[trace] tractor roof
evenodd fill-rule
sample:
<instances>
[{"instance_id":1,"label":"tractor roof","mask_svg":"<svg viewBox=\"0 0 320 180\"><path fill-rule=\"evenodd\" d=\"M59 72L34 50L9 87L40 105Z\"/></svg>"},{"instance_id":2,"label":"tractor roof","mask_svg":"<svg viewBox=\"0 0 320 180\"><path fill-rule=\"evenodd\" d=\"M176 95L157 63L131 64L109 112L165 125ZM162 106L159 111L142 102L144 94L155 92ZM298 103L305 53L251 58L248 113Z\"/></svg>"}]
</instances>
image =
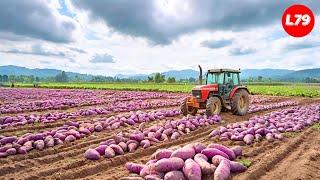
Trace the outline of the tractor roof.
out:
<instances>
[{"instance_id":1,"label":"tractor roof","mask_svg":"<svg viewBox=\"0 0 320 180\"><path fill-rule=\"evenodd\" d=\"M225 72L229 72L240 73L241 72L239 68L239 70L231 69L209 69L208 72L210 73Z\"/></svg>"}]
</instances>

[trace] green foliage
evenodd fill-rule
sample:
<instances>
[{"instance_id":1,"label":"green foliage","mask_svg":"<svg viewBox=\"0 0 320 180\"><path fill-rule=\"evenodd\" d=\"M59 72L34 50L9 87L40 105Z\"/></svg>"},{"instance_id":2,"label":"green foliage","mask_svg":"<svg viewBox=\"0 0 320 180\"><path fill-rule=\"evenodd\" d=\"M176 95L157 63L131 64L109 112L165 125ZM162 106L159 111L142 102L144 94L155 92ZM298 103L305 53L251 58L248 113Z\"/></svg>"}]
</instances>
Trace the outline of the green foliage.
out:
<instances>
[{"instance_id":1,"label":"green foliage","mask_svg":"<svg viewBox=\"0 0 320 180\"><path fill-rule=\"evenodd\" d=\"M110 83L81 82L77 83L76 81L72 83L39 83L39 87L48 88L70 88L93 89L103 89L126 90L131 90L154 91L180 92L190 93L195 84L191 84L187 82L179 83L160 83L162 84L151 82L153 83L144 83L140 82L132 83L124 83L120 82ZM285 96L294 96L315 97L320 97L320 86L298 85L279 85L275 86L269 85L249 85L248 88L251 93L256 94L272 95ZM33 87L33 84L21 84L17 83L15 84L21 87Z\"/></svg>"},{"instance_id":2,"label":"green foliage","mask_svg":"<svg viewBox=\"0 0 320 180\"><path fill-rule=\"evenodd\" d=\"M167 82L168 83L175 83L176 81L174 77L168 77Z\"/></svg>"},{"instance_id":3,"label":"green foliage","mask_svg":"<svg viewBox=\"0 0 320 180\"><path fill-rule=\"evenodd\" d=\"M296 132L285 132L284 131L283 136L287 138L291 138L295 137L300 133Z\"/></svg>"},{"instance_id":4,"label":"green foliage","mask_svg":"<svg viewBox=\"0 0 320 180\"><path fill-rule=\"evenodd\" d=\"M245 166L246 168L247 166L247 168L251 166L252 162L250 160L246 159L240 159L238 162Z\"/></svg>"},{"instance_id":5,"label":"green foliage","mask_svg":"<svg viewBox=\"0 0 320 180\"><path fill-rule=\"evenodd\" d=\"M63 72L62 70L61 74L56 75L55 79L57 83L58 82L67 82L68 80L68 78L64 70Z\"/></svg>"},{"instance_id":6,"label":"green foliage","mask_svg":"<svg viewBox=\"0 0 320 180\"><path fill-rule=\"evenodd\" d=\"M251 93L256 94L272 95L283 96L294 96L311 97L315 97L320 96L320 87L318 86L308 86L310 85L298 86L294 85L282 86L260 85L249 85L248 87Z\"/></svg>"},{"instance_id":7,"label":"green foliage","mask_svg":"<svg viewBox=\"0 0 320 180\"><path fill-rule=\"evenodd\" d=\"M313 128L319 131L320 131L320 123L318 123L320 122L316 123L311 127Z\"/></svg>"}]
</instances>

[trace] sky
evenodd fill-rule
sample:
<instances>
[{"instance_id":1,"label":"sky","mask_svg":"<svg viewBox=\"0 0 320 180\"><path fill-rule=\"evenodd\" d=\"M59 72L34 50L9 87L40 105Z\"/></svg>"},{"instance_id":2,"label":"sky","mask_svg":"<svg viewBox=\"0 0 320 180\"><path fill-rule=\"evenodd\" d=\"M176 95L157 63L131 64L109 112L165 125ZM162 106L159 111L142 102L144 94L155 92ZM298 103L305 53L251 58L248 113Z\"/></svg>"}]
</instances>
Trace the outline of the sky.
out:
<instances>
[{"instance_id":1,"label":"sky","mask_svg":"<svg viewBox=\"0 0 320 180\"><path fill-rule=\"evenodd\" d=\"M6 0L0 0L0 65L14 65L32 68L50 68L95 75L144 74L173 70L192 69L197 70L197 64L203 65L204 69L213 68L229 68L254 69L269 68L298 70L303 69L320 67L320 15L320 1L294 0L277 1L272 0L144 0ZM282 28L281 19L284 10L291 5L297 3L307 5L316 16L315 27L310 34L302 38L295 38L288 35Z\"/></svg>"}]
</instances>

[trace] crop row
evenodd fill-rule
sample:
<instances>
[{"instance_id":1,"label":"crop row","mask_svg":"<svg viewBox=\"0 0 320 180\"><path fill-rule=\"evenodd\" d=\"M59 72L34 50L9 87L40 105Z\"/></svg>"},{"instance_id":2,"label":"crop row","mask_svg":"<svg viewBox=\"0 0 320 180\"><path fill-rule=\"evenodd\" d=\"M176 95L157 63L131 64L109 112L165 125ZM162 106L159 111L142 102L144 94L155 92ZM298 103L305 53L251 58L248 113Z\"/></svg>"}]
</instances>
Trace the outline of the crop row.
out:
<instances>
[{"instance_id":1,"label":"crop row","mask_svg":"<svg viewBox=\"0 0 320 180\"><path fill-rule=\"evenodd\" d=\"M166 117L172 117L180 114L179 110L160 110L162 111L143 112L139 111L135 112L131 112L127 114L123 114L109 117L110 118L102 118L91 121L68 122L64 125L60 127L40 133L27 133L19 137L13 136L0 136L0 157L6 157L10 155L19 154L25 154L33 149L42 150L48 147L52 147L64 143L72 142L83 137L88 136L94 132L100 132L104 130L114 130L119 128L123 126L133 126L140 123L153 121L162 119Z\"/></svg>"},{"instance_id":2,"label":"crop row","mask_svg":"<svg viewBox=\"0 0 320 180\"><path fill-rule=\"evenodd\" d=\"M311 104L313 105L298 106L289 108L282 110L272 112L262 116L255 116L244 122L238 123L229 124L225 126L222 126L214 130L210 133L210 137L216 138L222 141L232 140L233 141L242 141L247 144L251 144L255 141L260 141L264 137L269 141L274 141L274 139L282 139L283 137L281 133L288 132L296 132L300 131L306 127L320 121L320 104Z\"/></svg>"},{"instance_id":3,"label":"crop row","mask_svg":"<svg viewBox=\"0 0 320 180\"><path fill-rule=\"evenodd\" d=\"M82 116L82 117L94 115L102 115L110 114L118 112L126 112L141 109L147 109L163 107L172 106L177 106L180 102L176 100L170 100L162 101L164 100L152 99L154 100L144 101L141 100L125 102L121 102L105 105L107 106L96 108L92 108L80 109L74 112L56 112L41 114L30 114L32 115L27 114L14 116L6 116L0 118L0 129L3 129L9 126L19 126L28 124L39 123L39 122L44 123L51 123L63 119L75 119Z\"/></svg>"},{"instance_id":4,"label":"crop row","mask_svg":"<svg viewBox=\"0 0 320 180\"><path fill-rule=\"evenodd\" d=\"M73 90L65 90L61 91L61 95L57 95L57 92L35 90L30 93L35 93L39 92L41 98L36 101L32 101L28 98L23 99L13 102L9 102L0 104L0 114L9 113L16 113L28 111L35 111L53 109L57 109L88 105L96 105L106 103L114 103L124 101L134 100L157 99L161 98L166 99L179 99L185 95L179 94L166 93L148 92L140 92L126 91L122 92L118 91L116 92L108 91L103 93L100 91L92 91L78 90L74 92ZM3 90L7 94L8 89L0 89L0 94ZM23 92L28 90L17 90L17 94ZM13 93L10 90L9 93ZM66 93L69 91L69 94ZM52 96L50 95L55 94Z\"/></svg>"},{"instance_id":5,"label":"crop row","mask_svg":"<svg viewBox=\"0 0 320 180\"><path fill-rule=\"evenodd\" d=\"M251 113L257 112L260 111L269 110L278 108L288 106L293 106L298 104L298 102L292 100L288 100L288 101L279 102L267 104L250 104L248 112Z\"/></svg>"},{"instance_id":6,"label":"crop row","mask_svg":"<svg viewBox=\"0 0 320 180\"><path fill-rule=\"evenodd\" d=\"M88 149L85 154L85 158L92 160L99 160L100 156L104 156L107 158L112 158L118 155L122 155L127 152L133 152L140 146L143 148L149 148L152 144L158 143L162 141L173 140L177 139L181 136L197 129L204 126L208 126L217 123L221 122L221 117L217 115L212 116L208 117L205 115L203 116L193 116L183 117L182 119L174 120L169 120L162 125L155 125L145 129L142 127L135 131L131 133L119 133L113 138L108 139L100 144L99 146L94 149Z\"/></svg>"}]
</instances>

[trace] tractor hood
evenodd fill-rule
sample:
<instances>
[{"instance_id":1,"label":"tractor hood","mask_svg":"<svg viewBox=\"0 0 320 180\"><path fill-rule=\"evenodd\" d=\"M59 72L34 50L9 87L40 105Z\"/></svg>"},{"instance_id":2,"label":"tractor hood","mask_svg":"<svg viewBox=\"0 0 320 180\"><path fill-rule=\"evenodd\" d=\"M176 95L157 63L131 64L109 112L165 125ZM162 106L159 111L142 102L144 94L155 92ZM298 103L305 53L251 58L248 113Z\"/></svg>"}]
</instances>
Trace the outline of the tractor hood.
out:
<instances>
[{"instance_id":1,"label":"tractor hood","mask_svg":"<svg viewBox=\"0 0 320 180\"><path fill-rule=\"evenodd\" d=\"M205 85L199 85L195 86L192 90L203 90L214 91L218 91L218 84L209 84Z\"/></svg>"}]
</instances>

